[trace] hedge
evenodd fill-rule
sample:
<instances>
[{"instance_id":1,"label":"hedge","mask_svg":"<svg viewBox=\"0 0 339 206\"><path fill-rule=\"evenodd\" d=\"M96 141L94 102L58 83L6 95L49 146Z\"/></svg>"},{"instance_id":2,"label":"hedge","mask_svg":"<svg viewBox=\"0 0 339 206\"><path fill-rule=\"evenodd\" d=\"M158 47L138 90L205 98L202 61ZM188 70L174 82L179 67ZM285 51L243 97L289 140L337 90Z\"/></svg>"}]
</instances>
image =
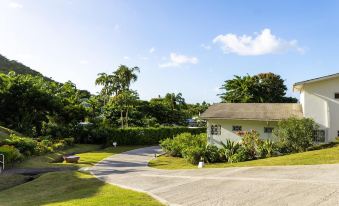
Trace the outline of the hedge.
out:
<instances>
[{"instance_id":1,"label":"hedge","mask_svg":"<svg viewBox=\"0 0 339 206\"><path fill-rule=\"evenodd\" d=\"M159 144L160 141L168 138L172 138L177 135L183 133L199 134L206 132L206 128L199 128L177 127L169 127L147 128L127 128L123 129L109 128L97 128L83 127L78 129L75 136L78 143L96 143L108 145L112 145L113 142L117 142L119 146L120 145L154 145Z\"/></svg>"}]
</instances>

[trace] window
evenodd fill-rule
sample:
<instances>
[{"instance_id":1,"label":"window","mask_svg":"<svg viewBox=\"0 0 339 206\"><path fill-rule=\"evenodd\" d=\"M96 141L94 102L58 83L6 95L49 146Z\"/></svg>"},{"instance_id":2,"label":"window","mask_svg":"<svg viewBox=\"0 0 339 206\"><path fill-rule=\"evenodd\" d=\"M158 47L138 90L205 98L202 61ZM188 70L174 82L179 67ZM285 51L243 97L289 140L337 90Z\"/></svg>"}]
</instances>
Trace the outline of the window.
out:
<instances>
[{"instance_id":1,"label":"window","mask_svg":"<svg viewBox=\"0 0 339 206\"><path fill-rule=\"evenodd\" d=\"M211 135L221 135L221 125L211 125L211 130L210 131Z\"/></svg>"},{"instance_id":2,"label":"window","mask_svg":"<svg viewBox=\"0 0 339 206\"><path fill-rule=\"evenodd\" d=\"M314 132L314 136L313 141L316 142L325 142L325 130L315 130Z\"/></svg>"},{"instance_id":3,"label":"window","mask_svg":"<svg viewBox=\"0 0 339 206\"><path fill-rule=\"evenodd\" d=\"M337 131L337 137L339 137L339 131Z\"/></svg>"},{"instance_id":4,"label":"window","mask_svg":"<svg viewBox=\"0 0 339 206\"><path fill-rule=\"evenodd\" d=\"M264 133L272 133L274 128L272 127L264 127Z\"/></svg>"},{"instance_id":5,"label":"window","mask_svg":"<svg viewBox=\"0 0 339 206\"><path fill-rule=\"evenodd\" d=\"M232 131L242 131L242 126L239 126L237 125L232 127Z\"/></svg>"},{"instance_id":6,"label":"window","mask_svg":"<svg viewBox=\"0 0 339 206\"><path fill-rule=\"evenodd\" d=\"M339 93L335 93L335 99L339 99Z\"/></svg>"}]
</instances>

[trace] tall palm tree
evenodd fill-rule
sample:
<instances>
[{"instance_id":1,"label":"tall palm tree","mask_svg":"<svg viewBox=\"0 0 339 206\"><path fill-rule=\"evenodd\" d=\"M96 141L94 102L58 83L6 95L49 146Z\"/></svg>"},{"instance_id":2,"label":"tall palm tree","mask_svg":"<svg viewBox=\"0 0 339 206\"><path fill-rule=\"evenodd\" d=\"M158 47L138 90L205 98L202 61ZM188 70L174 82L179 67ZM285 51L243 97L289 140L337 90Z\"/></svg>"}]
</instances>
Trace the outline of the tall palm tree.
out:
<instances>
[{"instance_id":1,"label":"tall palm tree","mask_svg":"<svg viewBox=\"0 0 339 206\"><path fill-rule=\"evenodd\" d=\"M120 91L124 91L129 90L130 84L133 82L137 81L138 77L136 73L141 71L140 70L139 67L134 67L130 68L124 65L120 65L118 69L114 72L114 76L116 77L120 87Z\"/></svg>"},{"instance_id":2,"label":"tall palm tree","mask_svg":"<svg viewBox=\"0 0 339 206\"><path fill-rule=\"evenodd\" d=\"M103 87L100 93L103 97L104 101L104 105L106 105L106 103L109 98L113 93L117 91L117 81L115 76L113 75L109 75L105 73L100 73L99 72L98 77L95 82L96 85L100 85L103 86Z\"/></svg>"}]
</instances>

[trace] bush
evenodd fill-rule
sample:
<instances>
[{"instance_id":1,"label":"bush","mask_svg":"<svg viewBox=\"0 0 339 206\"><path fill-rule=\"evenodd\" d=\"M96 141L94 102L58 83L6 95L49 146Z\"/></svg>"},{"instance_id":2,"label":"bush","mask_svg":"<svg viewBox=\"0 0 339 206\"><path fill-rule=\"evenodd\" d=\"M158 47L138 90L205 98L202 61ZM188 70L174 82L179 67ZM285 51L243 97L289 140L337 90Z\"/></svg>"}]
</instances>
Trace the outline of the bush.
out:
<instances>
[{"instance_id":1,"label":"bush","mask_svg":"<svg viewBox=\"0 0 339 206\"><path fill-rule=\"evenodd\" d=\"M110 145L114 142L116 142L120 145L154 145L159 144L160 140L164 140L167 138L172 138L182 133L198 134L202 133L206 133L206 128L198 128L176 127L169 127L147 128L127 128L123 129L109 128L100 127L98 128L93 126L91 127L78 127L77 130L73 135L75 138L75 142L82 143L92 143Z\"/></svg>"},{"instance_id":2,"label":"bush","mask_svg":"<svg viewBox=\"0 0 339 206\"><path fill-rule=\"evenodd\" d=\"M183 142L183 147L182 154L184 158L188 161L193 164L197 164L201 159L202 157L205 161L206 159L206 151L207 141L207 137L206 133L196 135L192 135L188 133L184 133L184 134L178 136L184 136L186 141L187 142Z\"/></svg>"},{"instance_id":3,"label":"bush","mask_svg":"<svg viewBox=\"0 0 339 206\"><path fill-rule=\"evenodd\" d=\"M23 156L18 149L17 150L14 146L4 145L2 146L0 146L0 154L3 154L5 157L5 162L6 164L10 164L21 161L23 158Z\"/></svg>"},{"instance_id":4,"label":"bush","mask_svg":"<svg viewBox=\"0 0 339 206\"><path fill-rule=\"evenodd\" d=\"M54 144L50 147L54 150L52 151L56 151L64 149L66 146L64 143L60 142Z\"/></svg>"},{"instance_id":5,"label":"bush","mask_svg":"<svg viewBox=\"0 0 339 206\"><path fill-rule=\"evenodd\" d=\"M319 128L312 119L308 118L301 118L301 119L293 117L288 119L280 121L278 124L277 128L274 129L274 134L277 138L278 143L280 152L286 153L291 152L301 152L306 151L306 149L313 145L313 139L314 135L313 132Z\"/></svg>"},{"instance_id":6,"label":"bush","mask_svg":"<svg viewBox=\"0 0 339 206\"><path fill-rule=\"evenodd\" d=\"M231 141L232 140L227 139L226 142L226 143L221 142L225 156L228 162L232 163L234 159L237 159L233 156L236 155L241 146L239 143Z\"/></svg>"},{"instance_id":7,"label":"bush","mask_svg":"<svg viewBox=\"0 0 339 206\"><path fill-rule=\"evenodd\" d=\"M242 138L242 142L241 143L245 150L243 151L246 152L249 160L254 159L258 156L258 146L262 144L262 140L260 139L260 135L257 131L253 130L249 132L246 132Z\"/></svg>"},{"instance_id":8,"label":"bush","mask_svg":"<svg viewBox=\"0 0 339 206\"><path fill-rule=\"evenodd\" d=\"M208 144L206 148L206 152L205 157L206 155L206 161L210 163L213 163L218 162L223 160L221 159L223 159L221 154L220 154L221 152L217 146Z\"/></svg>"},{"instance_id":9,"label":"bush","mask_svg":"<svg viewBox=\"0 0 339 206\"><path fill-rule=\"evenodd\" d=\"M37 145L37 141L34 140L30 138L24 137L20 137L14 134L12 134L9 139L5 139L2 144L9 145L13 146L19 150L23 155L28 156L35 154L35 148Z\"/></svg>"}]
</instances>

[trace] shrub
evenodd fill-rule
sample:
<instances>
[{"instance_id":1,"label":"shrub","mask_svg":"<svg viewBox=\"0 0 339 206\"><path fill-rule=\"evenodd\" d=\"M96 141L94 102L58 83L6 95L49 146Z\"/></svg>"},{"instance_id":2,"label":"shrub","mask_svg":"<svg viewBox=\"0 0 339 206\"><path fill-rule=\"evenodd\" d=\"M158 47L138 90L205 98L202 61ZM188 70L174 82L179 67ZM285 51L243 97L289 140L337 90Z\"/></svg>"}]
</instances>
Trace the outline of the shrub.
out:
<instances>
[{"instance_id":1,"label":"shrub","mask_svg":"<svg viewBox=\"0 0 339 206\"><path fill-rule=\"evenodd\" d=\"M217 146L209 144L210 145L207 145L205 154L206 158L206 161L210 163L213 163L221 161L222 157L220 154L221 152Z\"/></svg>"},{"instance_id":2,"label":"shrub","mask_svg":"<svg viewBox=\"0 0 339 206\"><path fill-rule=\"evenodd\" d=\"M72 138L65 138L61 141L63 141L65 145L69 146L73 146L75 143L75 142L74 138L70 137Z\"/></svg>"},{"instance_id":3,"label":"shrub","mask_svg":"<svg viewBox=\"0 0 339 206\"><path fill-rule=\"evenodd\" d=\"M201 158L202 158L207 161L208 160L207 153L207 137L206 133L199 134L195 135L193 135L189 133L183 133L178 135L172 139L169 138L165 140L161 141L161 146L166 153L171 156L179 157L183 157L189 162L193 164L195 164L199 162Z\"/></svg>"},{"instance_id":4,"label":"shrub","mask_svg":"<svg viewBox=\"0 0 339 206\"><path fill-rule=\"evenodd\" d=\"M228 162L233 163L231 162L235 161L233 160L238 158L234 157L237 153L241 146L239 143L232 141L228 139L227 138L226 143L221 142L221 144L223 147L223 149L225 156L226 157Z\"/></svg>"},{"instance_id":5,"label":"shrub","mask_svg":"<svg viewBox=\"0 0 339 206\"><path fill-rule=\"evenodd\" d=\"M272 156L276 149L276 146L272 140L267 139L267 140L259 142L261 143L259 144L258 145L258 150L257 148L258 154L258 156L261 158L272 157Z\"/></svg>"},{"instance_id":6,"label":"shrub","mask_svg":"<svg viewBox=\"0 0 339 206\"><path fill-rule=\"evenodd\" d=\"M54 150L52 151L56 151L64 149L66 146L64 143L60 142L54 144L50 147Z\"/></svg>"},{"instance_id":7,"label":"shrub","mask_svg":"<svg viewBox=\"0 0 339 206\"><path fill-rule=\"evenodd\" d=\"M259 145L262 144L262 140L260 139L260 135L257 131L253 130L249 132L245 132L244 136L242 137L242 141L241 143L245 150L243 151L246 152L247 152L248 159L255 159L257 156L258 151L257 150Z\"/></svg>"},{"instance_id":8,"label":"shrub","mask_svg":"<svg viewBox=\"0 0 339 206\"><path fill-rule=\"evenodd\" d=\"M14 146L4 145L2 146L0 146L0 154L3 154L5 157L5 163L7 164L11 164L15 162L21 161L23 158L23 156L18 149L17 150Z\"/></svg>"},{"instance_id":9,"label":"shrub","mask_svg":"<svg viewBox=\"0 0 339 206\"><path fill-rule=\"evenodd\" d=\"M168 138L172 138L180 134L185 133L189 133L193 135L202 133L206 133L206 128L198 128L176 127L160 127L156 128L127 128L123 129L105 128L97 128L87 129L83 130L76 135L76 142L85 143L102 143L108 145L112 145L112 142L116 142L120 145L154 145L159 144L160 141Z\"/></svg>"},{"instance_id":10,"label":"shrub","mask_svg":"<svg viewBox=\"0 0 339 206\"><path fill-rule=\"evenodd\" d=\"M186 133L183 134L178 136L184 136L186 141L183 142L183 147L182 154L184 158L188 161L193 164L197 164L200 160L202 157L205 161L206 157L207 135L206 134L206 133L195 135L193 135Z\"/></svg>"},{"instance_id":11,"label":"shrub","mask_svg":"<svg viewBox=\"0 0 339 206\"><path fill-rule=\"evenodd\" d=\"M277 126L274 130L274 134L277 138L278 143L280 152L299 152L306 151L307 148L313 145L313 135L314 130L319 129L313 119L307 118L301 118L301 119L293 117L288 119L280 121Z\"/></svg>"},{"instance_id":12,"label":"shrub","mask_svg":"<svg viewBox=\"0 0 339 206\"><path fill-rule=\"evenodd\" d=\"M33 155L35 152L35 148L38 142L30 138L24 137L20 137L14 134L12 134L9 139L5 139L2 144L14 146L16 148L24 155L27 156Z\"/></svg>"}]
</instances>

